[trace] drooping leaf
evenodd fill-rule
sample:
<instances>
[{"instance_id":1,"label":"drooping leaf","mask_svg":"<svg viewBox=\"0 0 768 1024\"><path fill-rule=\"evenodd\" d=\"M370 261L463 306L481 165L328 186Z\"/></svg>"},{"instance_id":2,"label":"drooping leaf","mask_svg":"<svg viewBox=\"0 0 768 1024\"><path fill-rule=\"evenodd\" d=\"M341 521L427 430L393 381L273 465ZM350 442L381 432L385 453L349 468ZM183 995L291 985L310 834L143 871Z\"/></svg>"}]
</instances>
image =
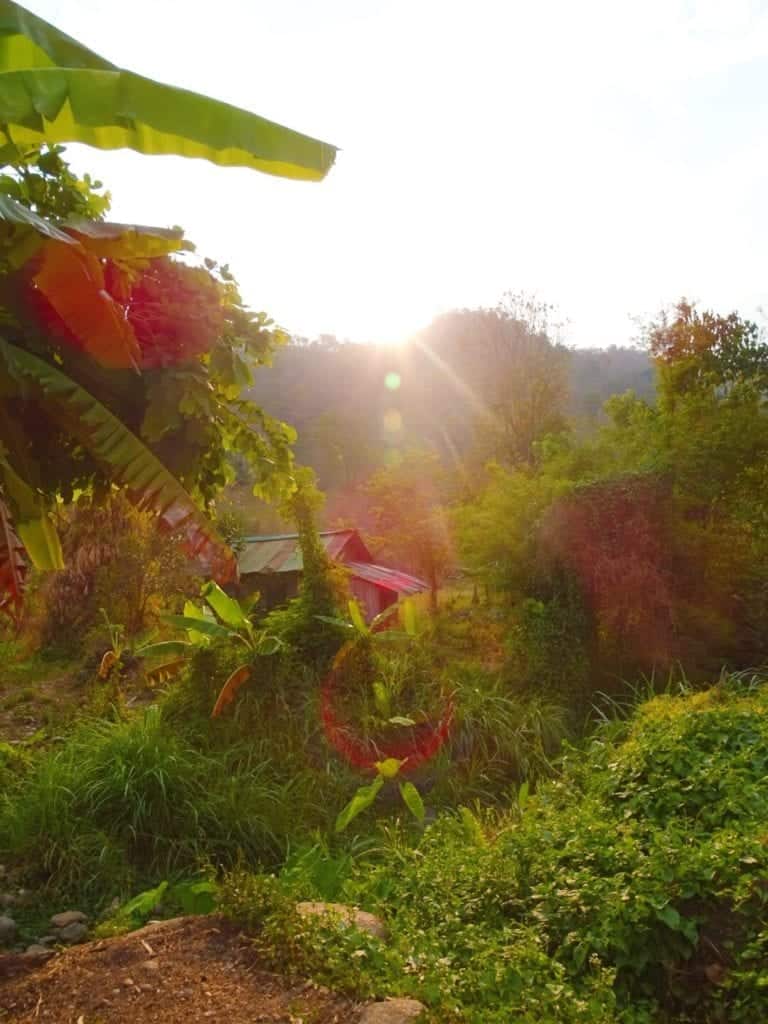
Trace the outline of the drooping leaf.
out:
<instances>
[{"instance_id":1,"label":"drooping leaf","mask_svg":"<svg viewBox=\"0 0 768 1024\"><path fill-rule=\"evenodd\" d=\"M407 634L411 637L415 637L416 633L416 616L414 603L411 599L406 597L402 603L402 614L404 627Z\"/></svg>"},{"instance_id":2,"label":"drooping leaf","mask_svg":"<svg viewBox=\"0 0 768 1024\"><path fill-rule=\"evenodd\" d=\"M270 656L274 654L284 646L283 641L278 637L267 634L263 634L258 640L257 649L258 654L264 656Z\"/></svg>"},{"instance_id":3,"label":"drooping leaf","mask_svg":"<svg viewBox=\"0 0 768 1024\"><path fill-rule=\"evenodd\" d=\"M203 634L207 637L220 638L228 638L232 632L226 627L219 623L209 619L170 614L162 616L163 621L180 629L186 630L191 637L193 633Z\"/></svg>"},{"instance_id":4,"label":"drooping leaf","mask_svg":"<svg viewBox=\"0 0 768 1024\"><path fill-rule=\"evenodd\" d=\"M16 472L5 457L0 456L0 478L7 501L12 506L15 529L32 564L37 568L43 570L61 569L65 566L59 536L41 495L32 489Z\"/></svg>"},{"instance_id":5,"label":"drooping leaf","mask_svg":"<svg viewBox=\"0 0 768 1024\"><path fill-rule=\"evenodd\" d=\"M371 805L384 784L384 777L379 775L370 784L360 787L350 801L343 809L338 816L335 823L335 832L343 832L354 818Z\"/></svg>"},{"instance_id":6,"label":"drooping leaf","mask_svg":"<svg viewBox=\"0 0 768 1024\"><path fill-rule=\"evenodd\" d=\"M186 618L192 618L207 622L215 621L211 612L207 609L195 605L194 602L187 600L184 605L183 613ZM190 642L198 646L206 645L210 643L210 636L196 629L188 629L187 631Z\"/></svg>"},{"instance_id":7,"label":"drooping leaf","mask_svg":"<svg viewBox=\"0 0 768 1024\"><path fill-rule=\"evenodd\" d=\"M119 660L119 658L115 651L111 650L103 654L98 672L98 677L103 680L108 678L113 667Z\"/></svg>"},{"instance_id":8,"label":"drooping leaf","mask_svg":"<svg viewBox=\"0 0 768 1024\"><path fill-rule=\"evenodd\" d=\"M234 106L145 78L119 68L10 0L0 0L0 118L10 139L17 144L82 142L103 149L130 148L145 154L169 154L203 158L223 166L242 166L285 177L320 181L334 163L336 148L298 133Z\"/></svg>"},{"instance_id":9,"label":"drooping leaf","mask_svg":"<svg viewBox=\"0 0 768 1024\"><path fill-rule=\"evenodd\" d=\"M241 666L232 673L227 680L222 688L212 711L211 718L215 718L219 716L225 707L233 701L237 693L243 684L247 681L250 676L250 666Z\"/></svg>"},{"instance_id":10,"label":"drooping leaf","mask_svg":"<svg viewBox=\"0 0 768 1024\"><path fill-rule=\"evenodd\" d=\"M194 244L183 237L182 229L166 229L141 225L94 221L83 218L70 218L63 227L66 235L77 240L92 254L102 259L119 260L134 260L155 258L179 251L194 251Z\"/></svg>"},{"instance_id":11,"label":"drooping leaf","mask_svg":"<svg viewBox=\"0 0 768 1024\"><path fill-rule=\"evenodd\" d=\"M233 553L217 536L212 525L200 511L184 488L151 451L109 410L66 374L29 352L0 339L0 360L12 374L26 377L46 400L46 406L51 415L83 445L115 483L126 488L133 501L141 507L153 510L164 527L182 535L189 555L198 560L218 581L227 582L236 574L236 563Z\"/></svg>"},{"instance_id":12,"label":"drooping leaf","mask_svg":"<svg viewBox=\"0 0 768 1024\"><path fill-rule=\"evenodd\" d=\"M160 641L155 643L147 644L135 650L135 655L142 658L150 659L159 657L188 656L192 654L196 645L186 641Z\"/></svg>"},{"instance_id":13,"label":"drooping leaf","mask_svg":"<svg viewBox=\"0 0 768 1024\"><path fill-rule=\"evenodd\" d=\"M247 617L236 600L228 595L214 582L208 582L203 586L201 594L222 622L233 629L243 628L250 624Z\"/></svg>"},{"instance_id":14,"label":"drooping leaf","mask_svg":"<svg viewBox=\"0 0 768 1024\"><path fill-rule=\"evenodd\" d=\"M168 887L169 882L163 881L157 887L142 892L122 906L117 912L116 917L125 918L134 918L142 920L150 916L162 899Z\"/></svg>"},{"instance_id":15,"label":"drooping leaf","mask_svg":"<svg viewBox=\"0 0 768 1024\"><path fill-rule=\"evenodd\" d=\"M0 611L9 616L16 627L20 626L24 603L24 591L27 569L23 546L12 526L8 510L4 502L0 498Z\"/></svg>"},{"instance_id":16,"label":"drooping leaf","mask_svg":"<svg viewBox=\"0 0 768 1024\"><path fill-rule=\"evenodd\" d=\"M398 612L398 604L393 604L376 615L367 626L368 631L372 633L377 631ZM394 633L390 629L389 633Z\"/></svg>"},{"instance_id":17,"label":"drooping leaf","mask_svg":"<svg viewBox=\"0 0 768 1024\"><path fill-rule=\"evenodd\" d=\"M138 366L141 355L138 343L132 327L125 315L125 310L106 289L103 267L98 258L87 250L75 249L58 241L47 240L40 249L36 258L37 264L32 279L34 286L44 297L81 348L98 363L108 369L126 369Z\"/></svg>"},{"instance_id":18,"label":"drooping leaf","mask_svg":"<svg viewBox=\"0 0 768 1024\"><path fill-rule=\"evenodd\" d=\"M362 636L366 636L370 633L364 618L360 607L358 603L355 599L348 600L348 607L351 620L358 633Z\"/></svg>"},{"instance_id":19,"label":"drooping leaf","mask_svg":"<svg viewBox=\"0 0 768 1024\"><path fill-rule=\"evenodd\" d=\"M423 801L419 792L412 782L408 781L400 783L400 792L403 800L406 805L415 818L422 824L425 817L425 809Z\"/></svg>"}]
</instances>

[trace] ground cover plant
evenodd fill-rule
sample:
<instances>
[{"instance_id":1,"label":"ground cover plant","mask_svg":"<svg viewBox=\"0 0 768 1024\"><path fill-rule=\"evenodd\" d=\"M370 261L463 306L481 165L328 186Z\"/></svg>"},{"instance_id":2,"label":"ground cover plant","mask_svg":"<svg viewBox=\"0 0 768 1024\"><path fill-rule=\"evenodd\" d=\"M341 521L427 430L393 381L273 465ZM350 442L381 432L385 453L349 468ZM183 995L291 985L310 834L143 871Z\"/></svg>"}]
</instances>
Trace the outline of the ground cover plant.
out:
<instances>
[{"instance_id":1,"label":"ground cover plant","mask_svg":"<svg viewBox=\"0 0 768 1024\"><path fill-rule=\"evenodd\" d=\"M436 1020L484 1021L744 1021L760 1020L767 1005L765 963L768 941L768 843L765 828L768 775L768 689L763 680L726 677L709 691L657 697L640 705L627 721L598 731L583 750L570 749L559 777L499 812L444 813L415 844L397 829L381 833L378 845L345 860L329 850L310 850L276 878L258 878L241 871L228 876L221 899L230 913L252 925L259 943L278 964L312 971L326 982L364 992L393 988L426 999ZM342 899L382 913L393 936L388 946L357 933L340 937L332 926L306 927L292 911L298 897Z\"/></svg>"}]
</instances>

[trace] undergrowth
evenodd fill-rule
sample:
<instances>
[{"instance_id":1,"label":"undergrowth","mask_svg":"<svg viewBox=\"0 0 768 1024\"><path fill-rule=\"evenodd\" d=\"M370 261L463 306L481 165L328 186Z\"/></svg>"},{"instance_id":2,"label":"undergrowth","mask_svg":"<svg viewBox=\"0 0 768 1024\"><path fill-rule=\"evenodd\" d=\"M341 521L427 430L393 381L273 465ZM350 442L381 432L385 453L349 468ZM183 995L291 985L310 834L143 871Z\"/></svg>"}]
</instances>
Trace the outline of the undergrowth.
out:
<instances>
[{"instance_id":1,"label":"undergrowth","mask_svg":"<svg viewBox=\"0 0 768 1024\"><path fill-rule=\"evenodd\" d=\"M325 983L363 995L399 992L426 1000L433 1020L496 1024L508 1021L599 1024L751 1024L768 1016L768 831L768 687L732 677L703 693L655 698L641 705L618 740L600 729L584 751L571 750L559 779L542 784L535 795L502 811L443 813L416 844L403 830L390 828L353 856L316 843L297 855L280 877L257 877L240 869L229 875L221 892L224 909L255 932L259 949L278 967L308 972ZM340 934L329 924L299 920L293 909L296 898L336 898L382 914L392 934L388 946L350 929Z\"/></svg>"}]
</instances>

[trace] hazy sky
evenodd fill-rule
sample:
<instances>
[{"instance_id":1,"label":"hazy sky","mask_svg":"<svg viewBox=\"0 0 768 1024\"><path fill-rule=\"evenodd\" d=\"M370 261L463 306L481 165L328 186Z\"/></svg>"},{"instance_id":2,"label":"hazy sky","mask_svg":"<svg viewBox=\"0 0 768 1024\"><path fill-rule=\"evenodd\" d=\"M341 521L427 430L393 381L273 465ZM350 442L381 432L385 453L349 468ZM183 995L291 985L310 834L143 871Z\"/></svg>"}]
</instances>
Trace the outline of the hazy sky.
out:
<instances>
[{"instance_id":1,"label":"hazy sky","mask_svg":"<svg viewBox=\"0 0 768 1024\"><path fill-rule=\"evenodd\" d=\"M681 295L755 317L766 295L768 219L768 4L737 0L580 0L216 0L26 0L26 5L111 60L132 70L222 98L341 147L336 165L323 184L298 183L193 161L71 148L73 165L101 175L114 193L113 219L182 225L202 253L231 263L247 300L299 334L333 333L356 340L400 340L425 325L437 313L456 306L493 305L505 289L533 291L570 321L564 340L577 345L625 343L637 332L630 317L654 312Z\"/></svg>"}]
</instances>

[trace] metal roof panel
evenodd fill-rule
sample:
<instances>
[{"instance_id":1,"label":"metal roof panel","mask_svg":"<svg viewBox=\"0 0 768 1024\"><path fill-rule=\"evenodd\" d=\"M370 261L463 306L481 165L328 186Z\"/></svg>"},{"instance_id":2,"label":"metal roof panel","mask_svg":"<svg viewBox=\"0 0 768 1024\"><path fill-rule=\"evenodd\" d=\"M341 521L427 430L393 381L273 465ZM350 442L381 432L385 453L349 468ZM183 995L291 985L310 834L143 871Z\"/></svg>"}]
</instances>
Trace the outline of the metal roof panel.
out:
<instances>
[{"instance_id":1,"label":"metal roof panel","mask_svg":"<svg viewBox=\"0 0 768 1024\"><path fill-rule=\"evenodd\" d=\"M422 580L407 573L371 563L347 562L346 567L354 576L400 594L411 595L428 590L428 584Z\"/></svg>"}]
</instances>

